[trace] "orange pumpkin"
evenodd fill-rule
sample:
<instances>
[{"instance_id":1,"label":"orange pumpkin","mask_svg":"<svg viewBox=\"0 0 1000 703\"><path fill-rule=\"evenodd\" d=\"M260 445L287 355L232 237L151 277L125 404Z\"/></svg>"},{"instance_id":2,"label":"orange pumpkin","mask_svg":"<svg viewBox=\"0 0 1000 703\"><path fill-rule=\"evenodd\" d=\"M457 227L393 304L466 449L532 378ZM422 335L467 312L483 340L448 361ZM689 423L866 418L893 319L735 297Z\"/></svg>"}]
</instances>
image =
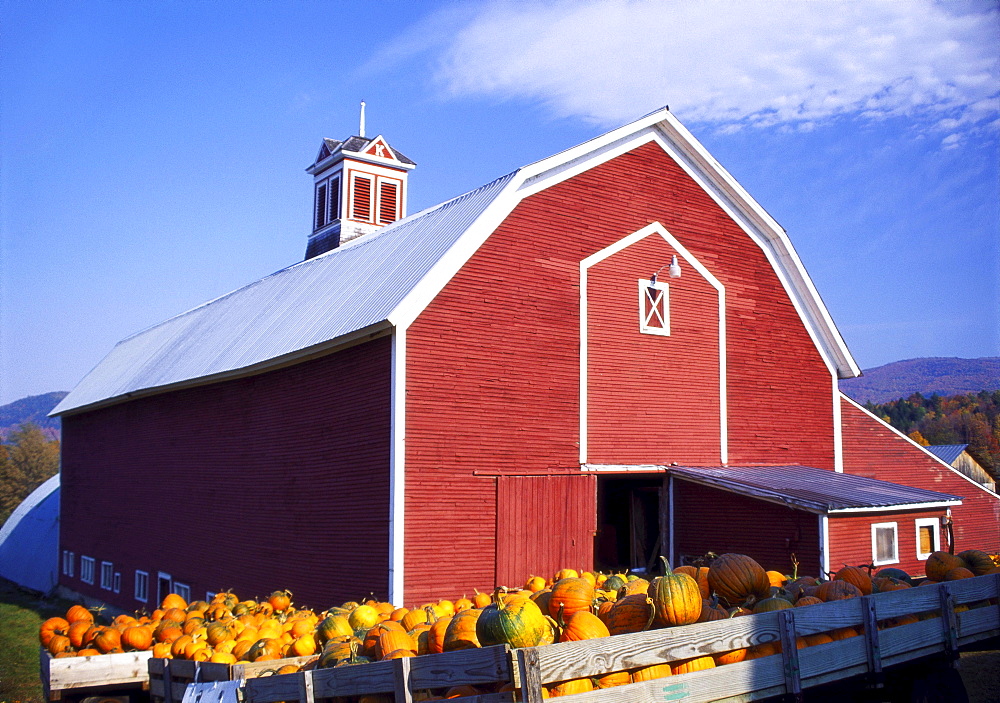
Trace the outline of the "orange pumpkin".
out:
<instances>
[{"instance_id":1,"label":"orange pumpkin","mask_svg":"<svg viewBox=\"0 0 1000 703\"><path fill-rule=\"evenodd\" d=\"M121 635L118 630L111 628L103 628L93 636L93 643L94 647L103 653L109 653L116 649L121 649Z\"/></svg>"},{"instance_id":2,"label":"orange pumpkin","mask_svg":"<svg viewBox=\"0 0 1000 703\"><path fill-rule=\"evenodd\" d=\"M633 682L637 682L648 681L672 675L673 672L669 663L663 663L639 668L632 671L631 674Z\"/></svg>"},{"instance_id":3,"label":"orange pumpkin","mask_svg":"<svg viewBox=\"0 0 1000 703\"><path fill-rule=\"evenodd\" d=\"M996 573L997 567L993 562L992 558L986 552L975 549L971 549L959 553L957 556L965 562L965 566L976 576Z\"/></svg>"},{"instance_id":4,"label":"orange pumpkin","mask_svg":"<svg viewBox=\"0 0 1000 703\"><path fill-rule=\"evenodd\" d=\"M57 634L66 635L68 632L70 624L67 620L61 617L52 617L43 622L39 629L39 638L42 645L47 647L53 635Z\"/></svg>"},{"instance_id":5,"label":"orange pumpkin","mask_svg":"<svg viewBox=\"0 0 1000 703\"><path fill-rule=\"evenodd\" d=\"M760 599L768 597L770 593L770 583L763 567L749 556L738 554L723 554L712 562L708 575L709 589L730 605L739 605L747 601L751 596Z\"/></svg>"},{"instance_id":6,"label":"orange pumpkin","mask_svg":"<svg viewBox=\"0 0 1000 703\"><path fill-rule=\"evenodd\" d=\"M68 636L61 634L54 634L49 640L47 647L48 651L54 655L67 652L72 652L74 648Z\"/></svg>"},{"instance_id":7,"label":"orange pumpkin","mask_svg":"<svg viewBox=\"0 0 1000 703\"><path fill-rule=\"evenodd\" d=\"M153 640L152 630L148 626L140 625L134 625L126 628L121 634L120 641L122 646L127 650L144 651L148 650L152 646Z\"/></svg>"},{"instance_id":8,"label":"orange pumpkin","mask_svg":"<svg viewBox=\"0 0 1000 703\"><path fill-rule=\"evenodd\" d=\"M173 608L179 609L183 611L187 609L187 604L186 600L176 593L170 593L165 596L162 601L160 607L162 610L166 611Z\"/></svg>"},{"instance_id":9,"label":"orange pumpkin","mask_svg":"<svg viewBox=\"0 0 1000 703\"><path fill-rule=\"evenodd\" d=\"M834 580L822 583L817 592L817 597L826 602L858 597L862 596L860 589L852 583L842 580Z\"/></svg>"},{"instance_id":10,"label":"orange pumpkin","mask_svg":"<svg viewBox=\"0 0 1000 703\"><path fill-rule=\"evenodd\" d=\"M846 581L854 585L860 590L862 595L871 595L873 588L872 579L868 573L863 569L859 567L846 565L837 571L832 580L839 580Z\"/></svg>"},{"instance_id":11,"label":"orange pumpkin","mask_svg":"<svg viewBox=\"0 0 1000 703\"><path fill-rule=\"evenodd\" d=\"M713 657L709 656L704 656L672 663L671 668L673 674L678 675L717 667Z\"/></svg>"},{"instance_id":12,"label":"orange pumpkin","mask_svg":"<svg viewBox=\"0 0 1000 703\"><path fill-rule=\"evenodd\" d=\"M680 573L686 574L694 578L698 585L703 599L709 598L711 594L708 583L708 579L709 567L698 567L687 565L677 567L673 570L675 574Z\"/></svg>"},{"instance_id":13,"label":"orange pumpkin","mask_svg":"<svg viewBox=\"0 0 1000 703\"><path fill-rule=\"evenodd\" d=\"M652 623L654 616L653 604L648 595L640 594L634 594L623 597L616 601L609 611L607 619L608 629L611 635L639 632L646 630Z\"/></svg>"},{"instance_id":14,"label":"orange pumpkin","mask_svg":"<svg viewBox=\"0 0 1000 703\"><path fill-rule=\"evenodd\" d=\"M748 650L745 647L727 652L713 655L713 658L717 666L741 662L747 659Z\"/></svg>"},{"instance_id":15,"label":"orange pumpkin","mask_svg":"<svg viewBox=\"0 0 1000 703\"><path fill-rule=\"evenodd\" d=\"M447 626L443 643L443 651L454 651L459 649L476 648L481 647L476 632L476 623L483 610L469 609L453 616Z\"/></svg>"},{"instance_id":16,"label":"orange pumpkin","mask_svg":"<svg viewBox=\"0 0 1000 703\"><path fill-rule=\"evenodd\" d=\"M578 641L611 636L608 627L595 615L587 611L579 611L569 616L561 630L559 637L559 642Z\"/></svg>"},{"instance_id":17,"label":"orange pumpkin","mask_svg":"<svg viewBox=\"0 0 1000 703\"><path fill-rule=\"evenodd\" d=\"M649 595L653 603L654 611L654 620L658 625L667 627L694 624L699 618L702 611L702 598L700 589L695 579L685 573L675 574L665 559L661 557L665 571L664 575L654 580L649 589Z\"/></svg>"},{"instance_id":18,"label":"orange pumpkin","mask_svg":"<svg viewBox=\"0 0 1000 703\"><path fill-rule=\"evenodd\" d=\"M925 573L928 578L935 581L943 581L946 574L953 569L966 566L965 562L957 556L944 551L936 551L929 555L925 563Z\"/></svg>"},{"instance_id":19,"label":"orange pumpkin","mask_svg":"<svg viewBox=\"0 0 1000 703\"><path fill-rule=\"evenodd\" d=\"M963 567L956 567L946 573L943 580L948 581L958 580L968 578L974 578L975 574L967 568Z\"/></svg>"},{"instance_id":20,"label":"orange pumpkin","mask_svg":"<svg viewBox=\"0 0 1000 703\"><path fill-rule=\"evenodd\" d=\"M589 678L580 678L561 682L553 686L548 687L552 697L569 696L574 694L583 693L594 690L593 681Z\"/></svg>"},{"instance_id":21,"label":"orange pumpkin","mask_svg":"<svg viewBox=\"0 0 1000 703\"><path fill-rule=\"evenodd\" d=\"M548 605L548 614L555 618L562 611L564 617L568 617L577 612L590 609L594 599L595 591L594 585L585 579L577 577L562 578L553 585Z\"/></svg>"},{"instance_id":22,"label":"orange pumpkin","mask_svg":"<svg viewBox=\"0 0 1000 703\"><path fill-rule=\"evenodd\" d=\"M279 591L274 591L267 600L274 612L283 612L288 609L291 604L292 593L286 589Z\"/></svg>"},{"instance_id":23,"label":"orange pumpkin","mask_svg":"<svg viewBox=\"0 0 1000 703\"><path fill-rule=\"evenodd\" d=\"M86 608L81 605L77 604L70 607L67 611L65 619L71 624L78 621L88 621L93 623L94 619L94 615Z\"/></svg>"}]
</instances>

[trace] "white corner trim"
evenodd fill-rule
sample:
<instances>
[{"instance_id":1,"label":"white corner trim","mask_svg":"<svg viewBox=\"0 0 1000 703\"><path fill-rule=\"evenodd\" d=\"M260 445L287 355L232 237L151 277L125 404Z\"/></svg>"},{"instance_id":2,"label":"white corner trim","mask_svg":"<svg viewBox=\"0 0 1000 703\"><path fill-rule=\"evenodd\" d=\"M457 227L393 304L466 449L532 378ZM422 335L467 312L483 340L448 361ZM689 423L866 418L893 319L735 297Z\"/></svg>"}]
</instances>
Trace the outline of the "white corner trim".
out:
<instances>
[{"instance_id":1,"label":"white corner trim","mask_svg":"<svg viewBox=\"0 0 1000 703\"><path fill-rule=\"evenodd\" d=\"M834 454L834 468L835 472L844 473L843 452L843 441L842 408L840 401L840 394L837 374L831 373L832 385L832 410L833 432Z\"/></svg>"},{"instance_id":2,"label":"white corner trim","mask_svg":"<svg viewBox=\"0 0 1000 703\"><path fill-rule=\"evenodd\" d=\"M392 337L391 404L390 489L388 589L388 601L399 607L404 603L405 515L405 416L406 374L406 328L397 327Z\"/></svg>"},{"instance_id":3,"label":"white corner trim","mask_svg":"<svg viewBox=\"0 0 1000 703\"><path fill-rule=\"evenodd\" d=\"M830 554L829 531L829 519L826 514L819 515L820 541L820 565L824 576L830 572Z\"/></svg>"},{"instance_id":4,"label":"white corner trim","mask_svg":"<svg viewBox=\"0 0 1000 703\"><path fill-rule=\"evenodd\" d=\"M674 249L689 266L695 270L718 292L719 345L720 456L720 463L728 464L728 436L727 367L725 325L726 320L725 299L725 289L722 283L670 233L658 222L654 222L583 259L580 264L580 464L587 464L588 440L588 426L587 422L588 408L588 306L587 285L589 268L651 235L659 235Z\"/></svg>"},{"instance_id":5,"label":"white corner trim","mask_svg":"<svg viewBox=\"0 0 1000 703\"><path fill-rule=\"evenodd\" d=\"M954 474L976 487L986 492L991 496L1000 498L1000 494L975 481L930 452L924 447L920 445L891 425L875 415L859 404L842 392L840 392L841 397L849 403L900 437L908 442L914 447L920 450L928 457L934 460L943 467L949 470Z\"/></svg>"}]
</instances>

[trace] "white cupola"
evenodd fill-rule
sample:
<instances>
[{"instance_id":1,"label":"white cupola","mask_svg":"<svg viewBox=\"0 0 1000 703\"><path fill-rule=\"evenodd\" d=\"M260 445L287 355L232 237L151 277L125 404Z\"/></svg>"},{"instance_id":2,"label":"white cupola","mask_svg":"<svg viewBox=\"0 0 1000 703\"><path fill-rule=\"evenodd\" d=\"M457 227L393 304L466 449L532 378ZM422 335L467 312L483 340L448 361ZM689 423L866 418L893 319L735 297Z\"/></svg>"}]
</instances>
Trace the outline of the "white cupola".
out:
<instances>
[{"instance_id":1,"label":"white cupola","mask_svg":"<svg viewBox=\"0 0 1000 703\"><path fill-rule=\"evenodd\" d=\"M324 139L314 163L305 170L314 177L313 229L309 237L305 259L310 259L406 216L407 175L417 164L391 147L382 135L369 138L365 136L364 102L362 102L359 135L352 136L343 141Z\"/></svg>"}]
</instances>

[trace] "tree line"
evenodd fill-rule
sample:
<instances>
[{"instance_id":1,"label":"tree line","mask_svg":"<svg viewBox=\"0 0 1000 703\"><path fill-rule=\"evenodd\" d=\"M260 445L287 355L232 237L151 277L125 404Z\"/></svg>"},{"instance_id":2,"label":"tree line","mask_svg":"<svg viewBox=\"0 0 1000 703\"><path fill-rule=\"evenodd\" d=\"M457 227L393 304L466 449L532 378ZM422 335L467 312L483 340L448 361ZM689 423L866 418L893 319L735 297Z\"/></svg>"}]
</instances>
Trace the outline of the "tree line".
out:
<instances>
[{"instance_id":1,"label":"tree line","mask_svg":"<svg viewBox=\"0 0 1000 703\"><path fill-rule=\"evenodd\" d=\"M885 403L865 403L867 409L922 445L968 444L966 451L988 472L995 477L1000 476L1000 390L942 397L936 394L925 397L919 393Z\"/></svg>"},{"instance_id":2,"label":"tree line","mask_svg":"<svg viewBox=\"0 0 1000 703\"><path fill-rule=\"evenodd\" d=\"M58 440L49 439L40 427L31 422L21 424L18 428L9 433L4 443L0 444L0 524L4 523L20 503L36 488L59 471L60 444Z\"/></svg>"}]
</instances>

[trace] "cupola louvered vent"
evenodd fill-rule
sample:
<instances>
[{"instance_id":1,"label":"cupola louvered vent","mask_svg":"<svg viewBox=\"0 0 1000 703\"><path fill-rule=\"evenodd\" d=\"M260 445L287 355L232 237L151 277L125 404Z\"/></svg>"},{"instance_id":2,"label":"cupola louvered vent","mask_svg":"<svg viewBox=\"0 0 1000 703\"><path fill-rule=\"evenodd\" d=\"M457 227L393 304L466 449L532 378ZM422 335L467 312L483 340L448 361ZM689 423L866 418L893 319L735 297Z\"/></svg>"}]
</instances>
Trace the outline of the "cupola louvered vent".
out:
<instances>
[{"instance_id":1,"label":"cupola louvered vent","mask_svg":"<svg viewBox=\"0 0 1000 703\"><path fill-rule=\"evenodd\" d=\"M354 185L352 215L352 219L363 221L371 221L372 217L371 207L372 203L372 179L361 176L356 176L354 180Z\"/></svg>"},{"instance_id":2,"label":"cupola louvered vent","mask_svg":"<svg viewBox=\"0 0 1000 703\"><path fill-rule=\"evenodd\" d=\"M380 183L379 204L379 224L386 224L392 223L398 219L398 187L396 183L388 181L383 181Z\"/></svg>"}]
</instances>

